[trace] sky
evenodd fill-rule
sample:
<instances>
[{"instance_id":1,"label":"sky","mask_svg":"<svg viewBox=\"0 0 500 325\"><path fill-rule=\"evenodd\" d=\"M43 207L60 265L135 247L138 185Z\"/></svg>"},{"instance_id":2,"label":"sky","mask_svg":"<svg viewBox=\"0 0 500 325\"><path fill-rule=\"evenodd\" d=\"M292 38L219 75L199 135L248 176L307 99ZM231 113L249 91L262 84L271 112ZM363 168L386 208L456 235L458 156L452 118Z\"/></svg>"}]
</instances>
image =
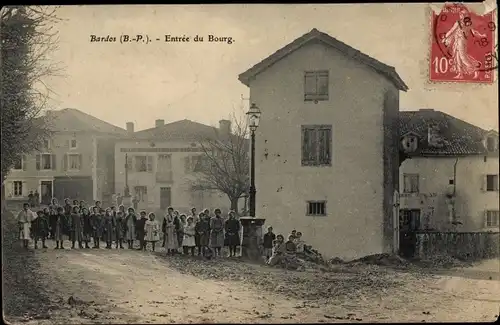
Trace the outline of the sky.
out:
<instances>
[{"instance_id":1,"label":"sky","mask_svg":"<svg viewBox=\"0 0 500 325\"><path fill-rule=\"evenodd\" d=\"M187 119L215 126L221 118L229 119L234 112L239 114L248 107L249 89L238 81L238 75L282 47L314 28L318 29L395 68L410 89L400 93L400 110L414 110L422 108L431 108L445 112L487 129L498 128L498 84L484 84L430 83L428 79L430 43L430 8L428 4L375 4L311 5L277 4L263 5L238 4L232 5L62 6L57 13L62 20L57 26L60 41L58 50L50 58L63 64L64 76L51 78L45 82L54 93L50 105L51 109L75 108L125 129L126 122L134 122L136 130L152 128L156 119L164 119L166 123L182 119ZM204 36L204 42L174 43L157 42L120 44L119 37L125 35L147 35L151 39L164 39L165 35L180 36ZM233 37L233 44L206 42L209 34L219 37ZM118 42L90 42L91 35L116 37ZM474 4L478 11L484 10L481 4Z\"/></svg>"}]
</instances>

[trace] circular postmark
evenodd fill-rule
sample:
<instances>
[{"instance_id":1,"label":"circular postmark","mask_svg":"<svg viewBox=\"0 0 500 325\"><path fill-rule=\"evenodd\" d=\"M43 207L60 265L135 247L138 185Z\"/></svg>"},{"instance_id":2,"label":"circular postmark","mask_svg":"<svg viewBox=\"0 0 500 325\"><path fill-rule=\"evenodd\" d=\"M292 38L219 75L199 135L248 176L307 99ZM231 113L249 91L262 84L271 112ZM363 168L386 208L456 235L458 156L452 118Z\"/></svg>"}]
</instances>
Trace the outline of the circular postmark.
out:
<instances>
[{"instance_id":1,"label":"circular postmark","mask_svg":"<svg viewBox=\"0 0 500 325\"><path fill-rule=\"evenodd\" d=\"M498 68L498 45L494 45L495 39L495 33L497 28L492 11L482 16L469 11L463 4L449 4L444 6L438 14L433 13L433 49L437 50L443 56L444 64L452 66L454 72L460 75L467 72L473 70L476 75L480 71L486 79L491 78L491 71Z\"/></svg>"}]
</instances>

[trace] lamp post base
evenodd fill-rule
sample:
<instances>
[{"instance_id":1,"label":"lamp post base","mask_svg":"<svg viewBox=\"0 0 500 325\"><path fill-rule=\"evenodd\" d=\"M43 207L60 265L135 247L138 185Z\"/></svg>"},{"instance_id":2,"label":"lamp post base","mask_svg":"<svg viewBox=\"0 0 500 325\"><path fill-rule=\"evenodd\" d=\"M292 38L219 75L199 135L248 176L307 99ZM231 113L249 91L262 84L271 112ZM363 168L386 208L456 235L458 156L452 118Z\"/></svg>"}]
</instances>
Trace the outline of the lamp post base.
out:
<instances>
[{"instance_id":1,"label":"lamp post base","mask_svg":"<svg viewBox=\"0 0 500 325\"><path fill-rule=\"evenodd\" d=\"M252 217L241 217L240 220L243 229L242 238L242 242L241 247L242 257L250 260L257 261L262 258L262 234L263 236L262 227L265 223L265 219Z\"/></svg>"}]
</instances>

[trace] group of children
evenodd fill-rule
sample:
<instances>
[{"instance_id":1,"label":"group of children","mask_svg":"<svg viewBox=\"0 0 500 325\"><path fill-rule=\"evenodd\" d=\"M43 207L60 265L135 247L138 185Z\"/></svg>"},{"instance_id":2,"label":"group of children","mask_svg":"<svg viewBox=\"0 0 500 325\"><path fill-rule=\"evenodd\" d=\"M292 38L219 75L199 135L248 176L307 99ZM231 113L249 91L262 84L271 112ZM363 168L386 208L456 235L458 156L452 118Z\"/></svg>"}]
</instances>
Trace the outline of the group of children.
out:
<instances>
[{"instance_id":1,"label":"group of children","mask_svg":"<svg viewBox=\"0 0 500 325\"><path fill-rule=\"evenodd\" d=\"M291 268L298 268L301 264L297 257L301 257L304 253L305 243L302 239L302 233L295 230L292 231L285 242L284 236L280 234L275 235L272 227L268 227L268 231L263 237L264 257L265 255L267 264L272 266L279 265Z\"/></svg>"},{"instance_id":2,"label":"group of children","mask_svg":"<svg viewBox=\"0 0 500 325\"><path fill-rule=\"evenodd\" d=\"M72 244L71 248L90 248L89 243L93 241L93 248L100 248L102 241L107 249L111 249L114 241L116 249L123 249L123 243L127 242L129 249L133 249L135 240L139 241L139 250L146 250L149 243L153 252L156 248L156 244L160 239L160 234L163 233L163 245L170 255L177 254L181 247L184 254L190 254L194 256L197 247L198 254L209 258L221 255L222 246L229 246L230 256L235 256L237 248L240 244L240 224L231 210L228 219L223 219L221 209L215 209L212 218L208 209L198 214L193 207L189 216L181 214L170 206L160 225L154 213L148 213L141 211L137 217L135 209L130 206L127 210L122 204L118 208L118 212L114 206L105 209L101 207L101 201L96 201L94 206L89 207L82 201L66 199L64 205L60 206L55 197L49 206L35 213L30 209L31 205L26 202L18 216L20 236L26 249L30 238L34 239L34 247L37 248L40 240L43 248L47 248L45 239L54 239L56 244L56 249L64 249L64 242L67 237Z\"/></svg>"}]
</instances>

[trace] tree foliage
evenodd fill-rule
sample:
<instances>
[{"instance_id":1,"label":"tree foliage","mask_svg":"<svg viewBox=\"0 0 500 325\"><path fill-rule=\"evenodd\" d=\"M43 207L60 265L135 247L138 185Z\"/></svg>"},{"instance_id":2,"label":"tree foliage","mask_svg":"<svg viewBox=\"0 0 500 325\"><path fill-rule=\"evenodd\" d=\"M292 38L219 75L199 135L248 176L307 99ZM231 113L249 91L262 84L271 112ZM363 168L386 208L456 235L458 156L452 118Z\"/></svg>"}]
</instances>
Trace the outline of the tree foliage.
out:
<instances>
[{"instance_id":1,"label":"tree foliage","mask_svg":"<svg viewBox=\"0 0 500 325\"><path fill-rule=\"evenodd\" d=\"M231 209L238 213L238 200L248 193L249 187L249 153L248 130L246 123L243 119L238 119L234 113L231 121L232 129L230 134L225 134L219 129L215 129L213 137L206 137L198 141L203 153L198 161L195 168L198 174L196 179L193 185L194 189L202 191L207 190L217 190L227 195L231 203Z\"/></svg>"},{"instance_id":2,"label":"tree foliage","mask_svg":"<svg viewBox=\"0 0 500 325\"><path fill-rule=\"evenodd\" d=\"M38 117L46 106L52 92L46 85L44 81L49 77L59 75L59 64L50 61L50 54L57 48L58 40L58 33L54 29L55 23L59 21L56 15L56 7L29 6L31 7L18 6L14 7L2 7L1 14L0 38L1 42L0 62L1 68L1 163L2 183L15 162L21 155L30 153L39 148L45 138L50 136L48 121Z\"/></svg>"}]
</instances>

